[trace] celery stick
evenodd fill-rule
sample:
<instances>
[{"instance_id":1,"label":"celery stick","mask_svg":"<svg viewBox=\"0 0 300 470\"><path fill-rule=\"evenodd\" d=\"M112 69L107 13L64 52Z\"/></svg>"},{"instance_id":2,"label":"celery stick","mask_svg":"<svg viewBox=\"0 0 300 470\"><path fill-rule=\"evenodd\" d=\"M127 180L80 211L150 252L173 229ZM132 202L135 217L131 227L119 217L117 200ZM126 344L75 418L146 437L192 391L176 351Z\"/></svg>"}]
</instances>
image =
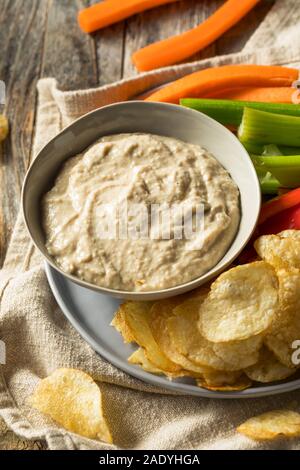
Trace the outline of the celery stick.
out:
<instances>
[{"instance_id":1,"label":"celery stick","mask_svg":"<svg viewBox=\"0 0 300 470\"><path fill-rule=\"evenodd\" d=\"M263 156L267 156L282 155L282 153L279 148L279 147L274 144L268 144L270 145L265 145L262 154Z\"/></svg>"},{"instance_id":2,"label":"celery stick","mask_svg":"<svg viewBox=\"0 0 300 470\"><path fill-rule=\"evenodd\" d=\"M288 156L293 155L300 155L300 148L298 147L280 146L279 145L280 152L284 155Z\"/></svg>"},{"instance_id":3,"label":"celery stick","mask_svg":"<svg viewBox=\"0 0 300 470\"><path fill-rule=\"evenodd\" d=\"M300 146L300 117L292 116L288 116L280 114L276 114L245 107L242 120L238 133L239 139L243 142L252 142L256 144L266 144L271 143L279 145L296 146Z\"/></svg>"},{"instance_id":4,"label":"celery stick","mask_svg":"<svg viewBox=\"0 0 300 470\"><path fill-rule=\"evenodd\" d=\"M258 163L264 166L280 167L284 166L288 168L293 167L299 167L300 170L300 155L293 155L289 156L281 155L273 155L271 156L253 156L255 163Z\"/></svg>"},{"instance_id":5,"label":"celery stick","mask_svg":"<svg viewBox=\"0 0 300 470\"><path fill-rule=\"evenodd\" d=\"M270 144L266 145L258 144L251 142L242 142L243 145L250 154L262 155L262 154L266 155L266 148L269 148L270 145L276 145L274 144ZM276 146L278 145L275 146L278 148L279 152L273 153L273 155L288 155L286 156L293 155L300 155L300 147ZM267 153L270 154L268 151L267 149Z\"/></svg>"},{"instance_id":6,"label":"celery stick","mask_svg":"<svg viewBox=\"0 0 300 470\"><path fill-rule=\"evenodd\" d=\"M300 183L300 155L284 156L279 155L277 156L252 156L253 161L255 166L258 170L264 170L271 172L274 177L279 181L281 185L288 188L292 188L299 187Z\"/></svg>"},{"instance_id":7,"label":"celery stick","mask_svg":"<svg viewBox=\"0 0 300 470\"><path fill-rule=\"evenodd\" d=\"M293 155L300 155L300 148L298 147L294 147L280 146L280 147L274 144L264 145L264 151L263 149L262 155L268 155L272 156L277 155L284 155L288 156Z\"/></svg>"},{"instance_id":8,"label":"celery stick","mask_svg":"<svg viewBox=\"0 0 300 470\"><path fill-rule=\"evenodd\" d=\"M260 155L263 153L264 149L264 145L251 142L241 142L249 154L253 154Z\"/></svg>"},{"instance_id":9,"label":"celery stick","mask_svg":"<svg viewBox=\"0 0 300 470\"><path fill-rule=\"evenodd\" d=\"M258 177L260 184L261 190L263 194L277 194L280 184L278 180L268 171L265 168L262 164L257 161L258 157L259 156L253 155L251 157Z\"/></svg>"},{"instance_id":10,"label":"celery stick","mask_svg":"<svg viewBox=\"0 0 300 470\"><path fill-rule=\"evenodd\" d=\"M296 116L300 116L300 106L293 104L276 103L254 102L250 101L207 99L185 98L180 100L181 105L197 110L204 113L225 125L239 126L241 122L244 108L246 107L278 114Z\"/></svg>"},{"instance_id":11,"label":"celery stick","mask_svg":"<svg viewBox=\"0 0 300 470\"><path fill-rule=\"evenodd\" d=\"M278 190L280 186L280 184L278 180L274 177L272 175L270 172L266 172L268 173L264 176L265 177L259 178L261 190L262 194L278 194Z\"/></svg>"}]
</instances>

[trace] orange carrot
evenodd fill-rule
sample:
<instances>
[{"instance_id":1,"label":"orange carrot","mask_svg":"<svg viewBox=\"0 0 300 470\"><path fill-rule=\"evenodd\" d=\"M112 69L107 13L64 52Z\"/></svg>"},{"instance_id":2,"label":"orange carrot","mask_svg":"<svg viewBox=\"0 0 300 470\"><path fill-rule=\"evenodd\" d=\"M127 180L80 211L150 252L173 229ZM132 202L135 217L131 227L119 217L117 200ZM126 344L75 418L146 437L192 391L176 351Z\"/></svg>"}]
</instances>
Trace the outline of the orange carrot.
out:
<instances>
[{"instance_id":1,"label":"orange carrot","mask_svg":"<svg viewBox=\"0 0 300 470\"><path fill-rule=\"evenodd\" d=\"M158 101L174 103L178 103L181 98L206 97L221 90L223 91L233 87L286 87L291 86L294 81L298 79L299 70L280 66L246 65L241 64L239 65L230 65L205 69L188 75L180 79L175 81L147 97L145 101Z\"/></svg>"},{"instance_id":2,"label":"orange carrot","mask_svg":"<svg viewBox=\"0 0 300 470\"><path fill-rule=\"evenodd\" d=\"M224 99L236 100L249 101L266 102L281 103L292 103L292 98L295 92L295 88L289 87L265 87L261 88L255 87L237 87L217 92L205 97L207 98Z\"/></svg>"},{"instance_id":3,"label":"orange carrot","mask_svg":"<svg viewBox=\"0 0 300 470\"><path fill-rule=\"evenodd\" d=\"M174 2L180 0L108 0L95 4L87 8L80 11L78 15L78 22L80 27L84 32L89 33L105 27L114 23L118 22L135 14L161 5Z\"/></svg>"},{"instance_id":4,"label":"orange carrot","mask_svg":"<svg viewBox=\"0 0 300 470\"><path fill-rule=\"evenodd\" d=\"M134 53L132 57L133 62L139 71L146 71L180 62L194 54L209 45L234 25L252 9L260 0L227 0L219 9L206 20L197 27L179 35L155 43L141 49Z\"/></svg>"}]
</instances>

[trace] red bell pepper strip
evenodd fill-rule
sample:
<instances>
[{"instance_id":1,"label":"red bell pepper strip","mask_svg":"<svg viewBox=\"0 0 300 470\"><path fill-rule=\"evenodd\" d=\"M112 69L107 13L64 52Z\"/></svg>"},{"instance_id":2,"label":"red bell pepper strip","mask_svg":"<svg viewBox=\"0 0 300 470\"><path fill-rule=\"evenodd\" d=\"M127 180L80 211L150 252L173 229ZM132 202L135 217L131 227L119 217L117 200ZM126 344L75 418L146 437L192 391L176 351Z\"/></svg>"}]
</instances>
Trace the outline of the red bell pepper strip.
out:
<instances>
[{"instance_id":1,"label":"red bell pepper strip","mask_svg":"<svg viewBox=\"0 0 300 470\"><path fill-rule=\"evenodd\" d=\"M267 234L275 234L288 229L300 230L300 201L298 204L282 211L270 217L263 223L258 226L258 235Z\"/></svg>"},{"instance_id":2,"label":"red bell pepper strip","mask_svg":"<svg viewBox=\"0 0 300 470\"><path fill-rule=\"evenodd\" d=\"M300 204L300 187L299 187L267 202L262 206L260 216L258 221L258 225L262 224L271 217L276 215L287 209L291 208L299 204Z\"/></svg>"},{"instance_id":3,"label":"red bell pepper strip","mask_svg":"<svg viewBox=\"0 0 300 470\"><path fill-rule=\"evenodd\" d=\"M262 206L261 213L258 224L250 241L238 257L238 262L242 264L251 262L255 260L257 256L256 252L253 246L255 239L261 235L276 234L284 230L292 229L296 230L300 230L300 188L297 188L269 201Z\"/></svg>"}]
</instances>

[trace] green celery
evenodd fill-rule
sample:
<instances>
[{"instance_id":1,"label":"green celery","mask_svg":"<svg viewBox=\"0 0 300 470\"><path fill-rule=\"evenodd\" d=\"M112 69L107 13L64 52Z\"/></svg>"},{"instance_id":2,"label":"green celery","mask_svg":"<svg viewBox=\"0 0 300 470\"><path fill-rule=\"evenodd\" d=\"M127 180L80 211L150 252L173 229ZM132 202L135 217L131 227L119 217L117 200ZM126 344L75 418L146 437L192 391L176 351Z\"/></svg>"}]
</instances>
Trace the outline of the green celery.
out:
<instances>
[{"instance_id":1,"label":"green celery","mask_svg":"<svg viewBox=\"0 0 300 470\"><path fill-rule=\"evenodd\" d=\"M277 145L273 144L268 144L270 145L265 145L262 154L263 156L267 156L282 155L282 153Z\"/></svg>"},{"instance_id":2,"label":"green celery","mask_svg":"<svg viewBox=\"0 0 300 470\"><path fill-rule=\"evenodd\" d=\"M242 142L243 145L250 154L265 155L270 154L269 150L270 146L270 145L275 146L275 144L268 144L266 145L258 144L251 142ZM293 155L300 155L300 147L278 146L276 145L278 152L274 153L272 151L272 155L288 155L286 156Z\"/></svg>"},{"instance_id":3,"label":"green celery","mask_svg":"<svg viewBox=\"0 0 300 470\"><path fill-rule=\"evenodd\" d=\"M213 118L224 125L231 125L237 127L239 126L242 120L244 108L246 107L278 114L296 116L300 117L300 106L295 104L273 103L258 102L234 100L214 99L185 98L180 100L180 104L186 107L188 107L204 113Z\"/></svg>"},{"instance_id":4,"label":"green celery","mask_svg":"<svg viewBox=\"0 0 300 470\"><path fill-rule=\"evenodd\" d=\"M249 154L253 154L260 155L264 152L264 145L251 142L241 142Z\"/></svg>"},{"instance_id":5,"label":"green celery","mask_svg":"<svg viewBox=\"0 0 300 470\"><path fill-rule=\"evenodd\" d=\"M256 168L260 170L268 171L279 181L281 186L291 188L299 187L300 183L300 155L296 155L288 156L276 155L278 156L252 156L252 159Z\"/></svg>"},{"instance_id":6,"label":"green celery","mask_svg":"<svg viewBox=\"0 0 300 470\"><path fill-rule=\"evenodd\" d=\"M300 146L300 117L281 115L283 114L276 114L245 107L242 120L238 133L239 139L243 142L252 142L256 144L272 144L294 146Z\"/></svg>"},{"instance_id":7,"label":"green celery","mask_svg":"<svg viewBox=\"0 0 300 470\"><path fill-rule=\"evenodd\" d=\"M268 155L272 156L277 155L284 155L288 156L295 155L300 155L300 148L298 147L278 146L274 144L267 144L269 145L264 145L264 149L262 153L262 155Z\"/></svg>"},{"instance_id":8,"label":"green celery","mask_svg":"<svg viewBox=\"0 0 300 470\"><path fill-rule=\"evenodd\" d=\"M257 161L258 156L254 155L251 156L257 175L259 180L262 193L263 194L277 194L279 189L280 185L279 181Z\"/></svg>"},{"instance_id":9,"label":"green celery","mask_svg":"<svg viewBox=\"0 0 300 470\"><path fill-rule=\"evenodd\" d=\"M280 146L279 147L281 154L288 156L293 155L300 155L300 148L298 147Z\"/></svg>"},{"instance_id":10,"label":"green celery","mask_svg":"<svg viewBox=\"0 0 300 470\"><path fill-rule=\"evenodd\" d=\"M269 172L267 172L265 176L261 178L259 178L261 190L262 194L278 194L278 192L280 185L279 181Z\"/></svg>"}]
</instances>

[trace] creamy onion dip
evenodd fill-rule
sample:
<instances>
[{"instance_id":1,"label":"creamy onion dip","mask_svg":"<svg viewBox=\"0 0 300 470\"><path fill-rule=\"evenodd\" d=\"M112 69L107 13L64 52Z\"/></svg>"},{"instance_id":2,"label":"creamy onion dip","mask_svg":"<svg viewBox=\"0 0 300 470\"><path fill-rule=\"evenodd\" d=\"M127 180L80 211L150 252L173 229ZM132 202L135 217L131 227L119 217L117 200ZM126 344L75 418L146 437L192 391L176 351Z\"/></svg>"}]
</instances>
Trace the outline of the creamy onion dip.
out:
<instances>
[{"instance_id":1,"label":"creamy onion dip","mask_svg":"<svg viewBox=\"0 0 300 470\"><path fill-rule=\"evenodd\" d=\"M103 137L82 153L68 159L61 169L51 190L45 194L42 200L42 217L47 250L62 270L92 284L113 289L129 291L143 291L160 290L184 283L202 275L215 265L224 255L235 237L240 219L239 190L229 174L211 154L199 146L186 143L176 139L156 135L135 133ZM148 236L124 236L119 227L124 227L124 206L128 214L139 204L145 209L142 220L148 230ZM179 216L190 208L193 228L196 223L194 219L197 207L203 208L200 230L189 237L182 231L178 237L184 220ZM158 230L161 219L152 217L152 207L165 208L158 212L162 217L166 208L172 208L172 217L163 219L162 230ZM107 211L114 215L114 225L108 227ZM130 215L127 222L136 228L136 220ZM107 229L108 237L103 237L104 225ZM169 224L169 232L165 233L166 219Z\"/></svg>"}]
</instances>

